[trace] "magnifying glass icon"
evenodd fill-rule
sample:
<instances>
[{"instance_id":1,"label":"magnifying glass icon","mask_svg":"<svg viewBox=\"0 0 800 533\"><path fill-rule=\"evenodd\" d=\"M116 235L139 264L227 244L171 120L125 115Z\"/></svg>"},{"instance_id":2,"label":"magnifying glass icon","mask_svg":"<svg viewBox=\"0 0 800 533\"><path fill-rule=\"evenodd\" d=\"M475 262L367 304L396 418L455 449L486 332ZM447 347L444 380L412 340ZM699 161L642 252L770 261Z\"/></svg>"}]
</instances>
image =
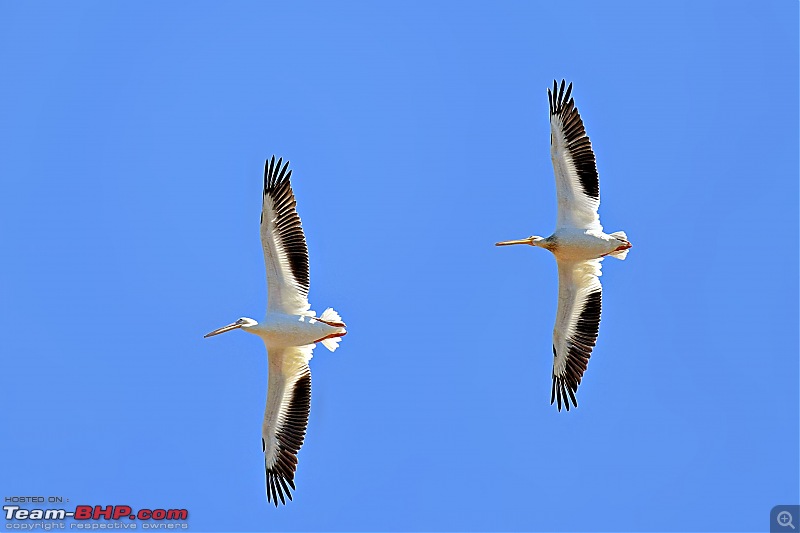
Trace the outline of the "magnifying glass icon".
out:
<instances>
[{"instance_id":1,"label":"magnifying glass icon","mask_svg":"<svg viewBox=\"0 0 800 533\"><path fill-rule=\"evenodd\" d=\"M783 527L787 526L794 530L795 528L792 522L793 517L791 513L787 511L782 511L777 515L776 519L779 525Z\"/></svg>"}]
</instances>

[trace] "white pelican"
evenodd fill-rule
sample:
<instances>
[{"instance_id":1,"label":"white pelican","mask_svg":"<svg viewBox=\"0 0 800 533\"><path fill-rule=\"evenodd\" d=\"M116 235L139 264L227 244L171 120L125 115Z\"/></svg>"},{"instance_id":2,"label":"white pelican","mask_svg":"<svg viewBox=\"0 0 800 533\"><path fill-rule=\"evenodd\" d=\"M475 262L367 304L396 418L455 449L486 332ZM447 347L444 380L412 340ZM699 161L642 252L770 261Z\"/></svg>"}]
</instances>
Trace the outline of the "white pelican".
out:
<instances>
[{"instance_id":1,"label":"white pelican","mask_svg":"<svg viewBox=\"0 0 800 533\"><path fill-rule=\"evenodd\" d=\"M262 338L268 350L269 379L261 442L265 462L267 499L278 506L278 499L285 505L285 496L291 500L298 452L304 441L310 409L311 375L308 364L316 343L321 342L329 351L334 351L346 330L341 317L329 307L318 319L310 308L307 297L309 288L309 265L307 247L290 182L291 170L287 171L289 163L273 157L265 163L263 199L260 230L266 265L268 288L268 305L264 321L259 323L249 318L242 318L231 324L208 333L206 338L239 328Z\"/></svg>"},{"instance_id":2,"label":"white pelican","mask_svg":"<svg viewBox=\"0 0 800 533\"><path fill-rule=\"evenodd\" d=\"M598 278L601 274L601 262L606 255L624 260L631 245L624 232L604 233L597 213L600 201L598 176L594 155L580 115L571 97L572 83L566 89L564 79L559 87L554 80L552 94L548 87L551 133L551 157L555 172L558 204L556 231L549 237L532 236L526 239L498 242L497 246L524 244L544 248L552 252L557 260L559 280L559 294L556 320L553 332L553 349L554 359L552 376L551 403L557 402L559 412L563 402L569 412L571 402L577 408L576 393L597 338L601 313L602 288Z\"/></svg>"}]
</instances>

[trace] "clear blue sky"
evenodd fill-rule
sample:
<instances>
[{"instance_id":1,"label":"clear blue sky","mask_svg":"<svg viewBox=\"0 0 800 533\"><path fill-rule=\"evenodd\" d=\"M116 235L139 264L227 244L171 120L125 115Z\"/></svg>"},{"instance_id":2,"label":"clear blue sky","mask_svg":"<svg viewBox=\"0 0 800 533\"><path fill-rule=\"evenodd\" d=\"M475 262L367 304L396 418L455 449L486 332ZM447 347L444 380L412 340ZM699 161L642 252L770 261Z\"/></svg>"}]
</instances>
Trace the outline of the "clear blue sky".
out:
<instances>
[{"instance_id":1,"label":"clear blue sky","mask_svg":"<svg viewBox=\"0 0 800 533\"><path fill-rule=\"evenodd\" d=\"M798 2L521 2L235 3L52 2L0 4L0 156L2 252L0 264L1 444L0 495L63 495L73 503L190 509L192 530L330 530L766 531L771 506L798 502ZM337 308L350 330L335 355L318 348L314 357L312 411L306 443L300 453L295 501L278 511L266 503L260 433L267 381L266 353L260 339L237 332L205 341L201 335L241 316L264 317L265 276L258 234L263 159L273 154L288 158L311 257L311 301L314 309ZM542 249L496 249L494 241L552 232L557 207L548 144L547 86L561 77L574 82L574 93L597 154L602 193L601 220L607 231L625 230L635 246L625 262L605 260L603 317L598 345L579 393L579 409L559 413L549 403L557 277L554 259Z\"/></svg>"}]
</instances>

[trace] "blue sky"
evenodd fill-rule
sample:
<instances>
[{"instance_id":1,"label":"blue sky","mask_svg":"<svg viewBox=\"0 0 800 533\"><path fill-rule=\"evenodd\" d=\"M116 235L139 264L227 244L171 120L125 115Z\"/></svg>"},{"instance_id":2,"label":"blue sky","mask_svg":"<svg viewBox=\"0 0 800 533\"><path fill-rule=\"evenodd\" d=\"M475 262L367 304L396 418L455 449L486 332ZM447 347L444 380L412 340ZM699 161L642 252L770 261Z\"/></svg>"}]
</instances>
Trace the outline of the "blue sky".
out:
<instances>
[{"instance_id":1,"label":"blue sky","mask_svg":"<svg viewBox=\"0 0 800 533\"><path fill-rule=\"evenodd\" d=\"M77 504L188 508L192 530L764 531L772 505L798 503L798 3L776 2L532 2L232 3L0 3L0 169L3 260L0 264L2 474L0 495L60 495ZM277 511L265 502L260 436L267 377L266 354L260 339L237 332L204 341L202 334L244 315L262 319L267 294L258 231L263 160L274 154L288 159L310 251L312 307L336 307L350 330L335 355L318 348L314 357L312 410L306 443L300 453L295 501ZM608 232L624 229L635 246L625 262L604 261L604 308L599 340L572 413L550 407L551 338L557 295L556 264L548 252L524 247L495 249L494 241L551 233L556 218L555 188L549 156L546 87L561 77L569 80L597 155L601 186L601 221Z\"/></svg>"}]
</instances>

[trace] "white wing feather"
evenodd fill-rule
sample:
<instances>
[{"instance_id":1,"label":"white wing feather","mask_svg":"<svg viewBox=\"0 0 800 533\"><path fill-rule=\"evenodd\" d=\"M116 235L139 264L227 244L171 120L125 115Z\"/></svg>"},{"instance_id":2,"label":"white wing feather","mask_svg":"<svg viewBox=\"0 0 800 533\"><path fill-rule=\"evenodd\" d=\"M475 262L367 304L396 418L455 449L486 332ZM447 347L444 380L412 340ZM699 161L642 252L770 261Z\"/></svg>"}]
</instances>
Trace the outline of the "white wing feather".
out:
<instances>
[{"instance_id":1,"label":"white wing feather","mask_svg":"<svg viewBox=\"0 0 800 533\"><path fill-rule=\"evenodd\" d=\"M265 164L264 188L260 232L267 272L268 294L268 311L313 316L308 302L309 278L308 253L300 219L296 211L296 203L290 183L291 169L287 173L288 161L282 166L282 158L276 162L274 156Z\"/></svg>"},{"instance_id":2,"label":"white wing feather","mask_svg":"<svg viewBox=\"0 0 800 533\"><path fill-rule=\"evenodd\" d=\"M297 462L297 454L304 441L310 409L311 379L309 364L315 344L305 346L268 349L269 365L269 381L266 406L262 428L262 449L265 461L267 499L278 505L278 499L285 504L285 498L292 499L291 490L295 489L294 478Z\"/></svg>"},{"instance_id":3,"label":"white wing feather","mask_svg":"<svg viewBox=\"0 0 800 533\"><path fill-rule=\"evenodd\" d=\"M600 320L602 297L602 287L599 280L602 258L583 261L570 261L558 260L559 286L558 308L553 333L553 348L554 356L551 398L551 404L557 399L559 411L563 402L570 410L570 401L577 408L576 392L588 364L589 357L596 342Z\"/></svg>"},{"instance_id":4,"label":"white wing feather","mask_svg":"<svg viewBox=\"0 0 800 533\"><path fill-rule=\"evenodd\" d=\"M553 93L548 89L550 106L551 142L551 155L556 181L558 203L557 228L575 228L602 231L597 211L600 203L598 174L590 140L586 134L582 120L571 96L572 83L564 90L563 79L559 90L554 81Z\"/></svg>"}]
</instances>

